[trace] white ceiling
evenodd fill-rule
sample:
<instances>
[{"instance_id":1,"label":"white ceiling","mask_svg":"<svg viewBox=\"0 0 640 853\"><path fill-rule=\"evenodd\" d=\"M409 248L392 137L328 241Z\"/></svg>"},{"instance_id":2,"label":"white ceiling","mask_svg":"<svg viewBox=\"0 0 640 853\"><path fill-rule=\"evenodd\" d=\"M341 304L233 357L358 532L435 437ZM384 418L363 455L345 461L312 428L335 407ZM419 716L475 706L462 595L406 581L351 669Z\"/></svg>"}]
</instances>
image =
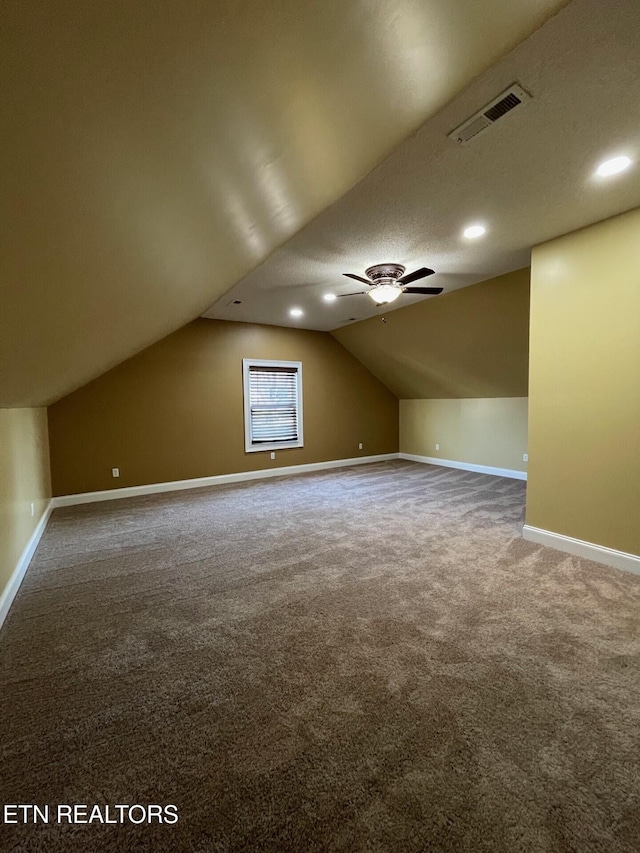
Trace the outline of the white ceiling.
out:
<instances>
[{"instance_id":1,"label":"white ceiling","mask_svg":"<svg viewBox=\"0 0 640 853\"><path fill-rule=\"evenodd\" d=\"M342 275L345 271L362 275L369 264L398 261L411 270L424 265L435 269L437 274L415 285L442 286L447 292L529 264L531 246L640 205L640 3L635 0L575 0L485 73L402 144L387 159L212 305L205 317L329 330L338 328L351 318L364 319L379 311L367 296L352 296L327 305L322 298L325 293L348 293L362 288ZM506 116L465 148L449 140L446 134L517 80L534 98ZM600 160L624 152L636 160L635 168L615 178L595 180L592 173ZM464 226L480 220L489 229L485 237L472 243L460 236ZM383 310L403 307L425 297L404 296ZM296 321L287 314L293 305L304 310L304 317Z\"/></svg>"}]
</instances>

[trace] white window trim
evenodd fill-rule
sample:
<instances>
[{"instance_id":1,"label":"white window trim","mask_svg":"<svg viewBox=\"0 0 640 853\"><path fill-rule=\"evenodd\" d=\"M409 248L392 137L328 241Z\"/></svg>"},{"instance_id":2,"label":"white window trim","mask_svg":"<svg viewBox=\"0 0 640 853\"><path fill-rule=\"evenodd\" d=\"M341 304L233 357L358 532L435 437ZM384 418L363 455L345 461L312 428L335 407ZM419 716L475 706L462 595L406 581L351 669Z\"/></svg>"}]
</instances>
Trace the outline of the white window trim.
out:
<instances>
[{"instance_id":1,"label":"white window trim","mask_svg":"<svg viewBox=\"0 0 640 853\"><path fill-rule=\"evenodd\" d=\"M302 362L256 359L243 359L244 424L245 428L245 452L258 452L299 447L303 447L303 404L302 381ZM296 370L296 397L298 438L292 441L252 444L251 425L250 392L249 378L250 367L261 367L292 368Z\"/></svg>"}]
</instances>

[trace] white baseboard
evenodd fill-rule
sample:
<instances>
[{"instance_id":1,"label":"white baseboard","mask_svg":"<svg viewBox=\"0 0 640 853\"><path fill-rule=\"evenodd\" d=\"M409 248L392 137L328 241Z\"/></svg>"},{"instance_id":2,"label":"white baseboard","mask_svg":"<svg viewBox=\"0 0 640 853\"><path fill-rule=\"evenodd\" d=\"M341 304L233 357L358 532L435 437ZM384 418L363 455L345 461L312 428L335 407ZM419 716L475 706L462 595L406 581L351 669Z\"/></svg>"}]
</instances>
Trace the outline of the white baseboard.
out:
<instances>
[{"instance_id":1,"label":"white baseboard","mask_svg":"<svg viewBox=\"0 0 640 853\"><path fill-rule=\"evenodd\" d=\"M401 452L398 457L405 460L470 471L474 472L515 479L523 480L527 480L527 472L510 469L501 468L438 458L405 453Z\"/></svg>"},{"instance_id":2,"label":"white baseboard","mask_svg":"<svg viewBox=\"0 0 640 853\"><path fill-rule=\"evenodd\" d=\"M577 556L582 557L616 568L640 574L640 556L616 550L524 524L523 529L523 538L529 541L550 547Z\"/></svg>"},{"instance_id":3,"label":"white baseboard","mask_svg":"<svg viewBox=\"0 0 640 853\"><path fill-rule=\"evenodd\" d=\"M21 584L34 553L45 529L53 508L53 500L49 502L20 557L11 577L0 595L0 630L4 622Z\"/></svg>"},{"instance_id":4,"label":"white baseboard","mask_svg":"<svg viewBox=\"0 0 640 853\"><path fill-rule=\"evenodd\" d=\"M390 453L377 455L288 466L205 477L193 479L160 483L54 497L52 501L54 508L145 495L213 486L258 479L300 474L322 470L399 459L399 453Z\"/></svg>"}]
</instances>

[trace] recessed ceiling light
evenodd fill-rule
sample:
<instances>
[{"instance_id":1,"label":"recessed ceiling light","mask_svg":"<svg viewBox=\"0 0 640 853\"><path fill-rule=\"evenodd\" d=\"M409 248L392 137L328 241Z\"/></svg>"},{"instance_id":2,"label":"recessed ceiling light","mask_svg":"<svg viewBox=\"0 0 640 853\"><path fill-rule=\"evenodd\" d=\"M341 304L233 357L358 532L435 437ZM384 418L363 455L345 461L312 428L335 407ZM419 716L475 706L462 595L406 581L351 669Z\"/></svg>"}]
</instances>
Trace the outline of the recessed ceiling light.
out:
<instances>
[{"instance_id":1,"label":"recessed ceiling light","mask_svg":"<svg viewBox=\"0 0 640 853\"><path fill-rule=\"evenodd\" d=\"M331 293L327 293L325 294L324 294L323 298L325 302L332 302L336 301L337 297L336 294Z\"/></svg>"},{"instance_id":2,"label":"recessed ceiling light","mask_svg":"<svg viewBox=\"0 0 640 853\"><path fill-rule=\"evenodd\" d=\"M298 308L291 308L289 312L291 317L299 317L303 316L304 311L303 313L302 309Z\"/></svg>"},{"instance_id":3,"label":"recessed ceiling light","mask_svg":"<svg viewBox=\"0 0 640 853\"><path fill-rule=\"evenodd\" d=\"M484 226L477 224L466 227L463 233L465 238L472 239L478 238L486 233L486 229Z\"/></svg>"},{"instance_id":4,"label":"recessed ceiling light","mask_svg":"<svg viewBox=\"0 0 640 853\"><path fill-rule=\"evenodd\" d=\"M596 175L603 177L611 176L619 173L627 169L631 165L632 161L628 156L622 155L607 160L601 163L596 170Z\"/></svg>"}]
</instances>

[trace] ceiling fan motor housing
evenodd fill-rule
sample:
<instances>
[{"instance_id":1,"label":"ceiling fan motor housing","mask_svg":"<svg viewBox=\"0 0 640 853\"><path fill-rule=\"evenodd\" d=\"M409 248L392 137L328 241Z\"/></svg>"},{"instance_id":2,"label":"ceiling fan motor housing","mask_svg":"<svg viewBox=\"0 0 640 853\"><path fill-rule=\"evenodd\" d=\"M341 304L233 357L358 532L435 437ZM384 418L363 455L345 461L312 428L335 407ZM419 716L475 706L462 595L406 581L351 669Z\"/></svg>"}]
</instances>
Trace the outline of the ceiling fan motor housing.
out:
<instances>
[{"instance_id":1,"label":"ceiling fan motor housing","mask_svg":"<svg viewBox=\"0 0 640 853\"><path fill-rule=\"evenodd\" d=\"M366 277L375 284L381 284L386 282L390 283L394 282L402 276L405 271L405 267L399 264L386 263L388 264L379 264L369 267L365 272Z\"/></svg>"}]
</instances>

